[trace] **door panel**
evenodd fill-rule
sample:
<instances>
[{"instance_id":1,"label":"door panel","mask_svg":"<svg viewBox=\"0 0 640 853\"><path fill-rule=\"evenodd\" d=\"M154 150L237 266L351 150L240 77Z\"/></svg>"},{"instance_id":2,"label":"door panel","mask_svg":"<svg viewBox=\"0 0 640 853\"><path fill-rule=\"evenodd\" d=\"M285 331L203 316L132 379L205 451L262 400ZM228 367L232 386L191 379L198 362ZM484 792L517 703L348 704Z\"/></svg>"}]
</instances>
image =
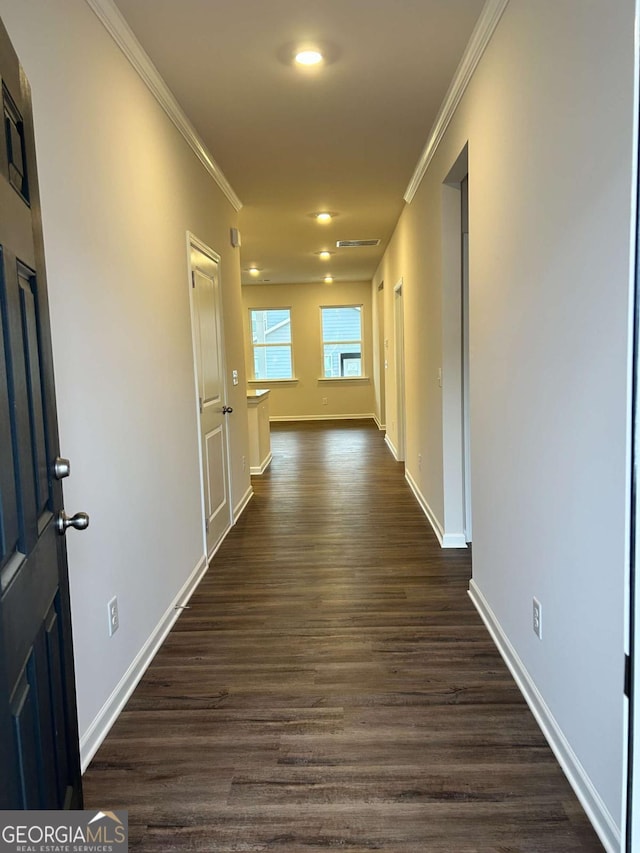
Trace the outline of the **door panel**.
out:
<instances>
[{"instance_id":1,"label":"door panel","mask_svg":"<svg viewBox=\"0 0 640 853\"><path fill-rule=\"evenodd\" d=\"M19 808L53 809L82 807L66 552L64 540L57 531L56 518L62 508L62 485L54 478L54 461L59 452L48 309L29 90L4 29L0 26L0 75L4 123L0 138L0 768L0 809Z\"/></svg>"},{"instance_id":2,"label":"door panel","mask_svg":"<svg viewBox=\"0 0 640 853\"><path fill-rule=\"evenodd\" d=\"M215 516L225 510L226 505L224 445L224 435L221 426L206 436L207 493L208 497L207 517L210 524L215 520Z\"/></svg>"},{"instance_id":3,"label":"door panel","mask_svg":"<svg viewBox=\"0 0 640 853\"><path fill-rule=\"evenodd\" d=\"M2 575L2 569L16 552L19 535L19 527L18 508L14 474L13 444L11 434L11 427L10 404L8 386L8 375L5 356L5 348L4 344L6 337L4 319L0 310L0 493L2 497L2 524L0 524L0 579ZM2 258L0 254L0 280L2 277Z\"/></svg>"},{"instance_id":4,"label":"door panel","mask_svg":"<svg viewBox=\"0 0 640 853\"><path fill-rule=\"evenodd\" d=\"M43 392L40 367L41 354L37 329L37 306L35 298L35 274L19 263L17 268L22 326L22 341L24 353L27 395L31 433L32 460L35 482L36 511L38 516L45 510L49 500L49 493L47 465L47 453L45 443L45 425L43 407Z\"/></svg>"},{"instance_id":5,"label":"door panel","mask_svg":"<svg viewBox=\"0 0 640 853\"><path fill-rule=\"evenodd\" d=\"M207 550L207 555L211 556L220 541L231 525L231 509L227 433L230 414L224 415L226 395L224 360L222 311L218 262L192 246L190 260L192 276L193 331L198 393L200 398L200 430L202 449L204 504Z\"/></svg>"},{"instance_id":6,"label":"door panel","mask_svg":"<svg viewBox=\"0 0 640 853\"><path fill-rule=\"evenodd\" d=\"M216 288L215 269L209 275L197 268L195 272L198 306L199 331L201 346L201 393L203 405L222 404L223 377L220 361L221 357L216 300Z\"/></svg>"},{"instance_id":7,"label":"door panel","mask_svg":"<svg viewBox=\"0 0 640 853\"><path fill-rule=\"evenodd\" d=\"M68 733L65 724L65 704L61 681L55 675L63 669L62 650L64 636L61 619L58 612L60 605L58 595L45 621L45 635L47 654L49 678L49 691L51 699L51 709L54 733L56 777L56 790L59 803L64 800L67 779L69 774L68 763Z\"/></svg>"},{"instance_id":8,"label":"door panel","mask_svg":"<svg viewBox=\"0 0 640 853\"><path fill-rule=\"evenodd\" d=\"M21 800L20 808L28 809L40 809L37 749L37 735L35 705L36 696L28 677L27 667L30 659L14 689L13 695L12 710L19 761L19 777Z\"/></svg>"}]
</instances>

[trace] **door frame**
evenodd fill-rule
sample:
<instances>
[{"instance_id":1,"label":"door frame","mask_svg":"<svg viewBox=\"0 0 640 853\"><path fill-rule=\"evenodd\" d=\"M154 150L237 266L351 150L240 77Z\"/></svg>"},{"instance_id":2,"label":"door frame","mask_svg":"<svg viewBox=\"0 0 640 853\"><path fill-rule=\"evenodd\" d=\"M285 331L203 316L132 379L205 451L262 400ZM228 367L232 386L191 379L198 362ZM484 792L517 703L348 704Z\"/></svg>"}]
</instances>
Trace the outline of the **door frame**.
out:
<instances>
[{"instance_id":1,"label":"door frame","mask_svg":"<svg viewBox=\"0 0 640 853\"><path fill-rule=\"evenodd\" d=\"M394 343L396 390L396 399L397 461L405 461L406 449L405 366L404 327L404 308L403 279L402 277L394 287Z\"/></svg>"},{"instance_id":2,"label":"door frame","mask_svg":"<svg viewBox=\"0 0 640 853\"><path fill-rule=\"evenodd\" d=\"M624 850L630 853L640 840L640 697L637 693L637 686L640 681L640 661L637 651L640 645L640 577L638 573L640 564L640 221L638 200L640 196L640 44L637 37L634 44L634 96L631 215L632 219L631 238L629 316L631 336L630 354L631 372L631 413L629 463L629 512L627 597L626 606L624 708L627 740L626 768L626 796L623 800L623 822ZM636 22L640 13L640 0L635 1Z\"/></svg>"},{"instance_id":3,"label":"door frame","mask_svg":"<svg viewBox=\"0 0 640 853\"><path fill-rule=\"evenodd\" d=\"M197 350L195 337L196 323L192 281L193 271L191 260L191 253L194 248L217 264L220 290L220 338L223 381L223 397L227 400L227 382L224 316L222 300L221 256L188 230L186 235L187 249L187 284L189 296L192 347L194 402L194 407L196 414L199 469L201 514L204 559L209 561L235 522L232 497L231 458L228 426L225 424L225 447L226 475L227 481L225 485L229 510L228 525L211 555L208 553L205 494L203 440L199 400Z\"/></svg>"},{"instance_id":4,"label":"door frame","mask_svg":"<svg viewBox=\"0 0 640 853\"><path fill-rule=\"evenodd\" d=\"M461 323L462 357L461 373L462 383L463 484L463 527L465 543L472 543L472 501L471 456L470 387L470 300L469 235L468 175L460 182L462 215L461 220Z\"/></svg>"},{"instance_id":5,"label":"door frame","mask_svg":"<svg viewBox=\"0 0 640 853\"><path fill-rule=\"evenodd\" d=\"M468 372L469 338L468 281L465 281L465 227L463 183L468 176L468 143L465 144L454 161L441 186L442 301L441 312L442 338L440 388L442 407L442 469L444 489L444 528L441 545L445 548L466 548L470 541L467 519L471 517L470 449L471 439Z\"/></svg>"},{"instance_id":6,"label":"door frame","mask_svg":"<svg viewBox=\"0 0 640 853\"><path fill-rule=\"evenodd\" d=\"M384 279L377 287L375 299L375 309L377 313L377 345L376 349L378 380L378 411L379 415L378 426L379 430L386 430L386 378L387 355L385 332L385 296Z\"/></svg>"}]
</instances>

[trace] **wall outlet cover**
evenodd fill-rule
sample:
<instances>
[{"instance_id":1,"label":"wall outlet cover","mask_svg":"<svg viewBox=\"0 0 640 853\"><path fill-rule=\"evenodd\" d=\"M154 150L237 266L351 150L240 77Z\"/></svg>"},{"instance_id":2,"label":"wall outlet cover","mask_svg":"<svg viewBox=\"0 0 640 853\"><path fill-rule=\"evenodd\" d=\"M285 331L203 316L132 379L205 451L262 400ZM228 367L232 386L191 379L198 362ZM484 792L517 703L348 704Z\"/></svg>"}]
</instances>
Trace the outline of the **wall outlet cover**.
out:
<instances>
[{"instance_id":1,"label":"wall outlet cover","mask_svg":"<svg viewBox=\"0 0 640 853\"><path fill-rule=\"evenodd\" d=\"M119 629L119 616L117 596L114 596L108 603L108 624L109 636L112 636Z\"/></svg>"},{"instance_id":2,"label":"wall outlet cover","mask_svg":"<svg viewBox=\"0 0 640 853\"><path fill-rule=\"evenodd\" d=\"M533 620L533 630L536 635L539 639L542 639L542 623L541 604L534 596L533 601L533 608L532 612Z\"/></svg>"}]
</instances>

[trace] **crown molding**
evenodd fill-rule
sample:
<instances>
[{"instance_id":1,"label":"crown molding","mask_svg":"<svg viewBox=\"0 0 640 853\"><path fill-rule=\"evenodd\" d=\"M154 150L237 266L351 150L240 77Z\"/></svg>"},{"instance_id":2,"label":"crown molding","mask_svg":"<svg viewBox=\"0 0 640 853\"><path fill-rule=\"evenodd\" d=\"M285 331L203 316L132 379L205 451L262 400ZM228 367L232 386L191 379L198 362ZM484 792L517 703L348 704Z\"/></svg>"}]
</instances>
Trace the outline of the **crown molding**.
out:
<instances>
[{"instance_id":1,"label":"crown molding","mask_svg":"<svg viewBox=\"0 0 640 853\"><path fill-rule=\"evenodd\" d=\"M411 202L445 133L448 126L473 74L494 32L509 0L487 0L470 38L464 53L453 78L415 170L404 195L404 199L407 203Z\"/></svg>"},{"instance_id":2,"label":"crown molding","mask_svg":"<svg viewBox=\"0 0 640 853\"><path fill-rule=\"evenodd\" d=\"M236 211L241 209L242 203L191 123L122 15L112 0L86 0L88 5L96 15L189 145Z\"/></svg>"}]
</instances>

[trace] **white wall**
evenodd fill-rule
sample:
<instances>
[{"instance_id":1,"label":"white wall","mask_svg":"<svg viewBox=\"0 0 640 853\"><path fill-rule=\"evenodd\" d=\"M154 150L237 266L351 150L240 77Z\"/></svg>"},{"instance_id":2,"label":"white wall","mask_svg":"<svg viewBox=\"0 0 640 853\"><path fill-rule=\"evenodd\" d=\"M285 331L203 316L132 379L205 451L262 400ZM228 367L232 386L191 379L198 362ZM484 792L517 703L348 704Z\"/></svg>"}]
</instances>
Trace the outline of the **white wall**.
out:
<instances>
[{"instance_id":1,"label":"white wall","mask_svg":"<svg viewBox=\"0 0 640 853\"><path fill-rule=\"evenodd\" d=\"M229 244L229 227L238 223L235 212L84 0L56 0L55 4L0 0L0 12L32 85L62 452L72 460L72 477L64 484L67 511L88 510L92 520L86 533L69 532L68 543L80 731L86 753L100 732L92 732L101 710L162 618L173 610L174 599L203 557L197 430L188 291L186 232L190 231L220 253L228 370L239 370L240 386L230 387L229 402L235 409L231 440L234 505L240 502L250 485L240 460L248 453L239 258ZM120 629L110 640L107 630L107 600L119 596Z\"/></svg>"},{"instance_id":2,"label":"white wall","mask_svg":"<svg viewBox=\"0 0 640 853\"><path fill-rule=\"evenodd\" d=\"M473 494L473 581L478 602L485 598L488 615L522 671L542 695L542 708L566 752L579 786L612 850L620 839L624 772L623 671L628 492L628 333L633 121L634 1L586 2L582 0L511 0L412 202L405 209L373 284L404 279L406 329L407 469L437 519L444 526L442 399L436 376L447 344L442 332L442 184L467 141L469 146L472 484ZM395 373L392 364L387 372L387 426L394 440ZM543 609L543 640L536 639L531 627L532 596L539 598ZM385 328L393 332L391 295L386 300Z\"/></svg>"}]
</instances>

